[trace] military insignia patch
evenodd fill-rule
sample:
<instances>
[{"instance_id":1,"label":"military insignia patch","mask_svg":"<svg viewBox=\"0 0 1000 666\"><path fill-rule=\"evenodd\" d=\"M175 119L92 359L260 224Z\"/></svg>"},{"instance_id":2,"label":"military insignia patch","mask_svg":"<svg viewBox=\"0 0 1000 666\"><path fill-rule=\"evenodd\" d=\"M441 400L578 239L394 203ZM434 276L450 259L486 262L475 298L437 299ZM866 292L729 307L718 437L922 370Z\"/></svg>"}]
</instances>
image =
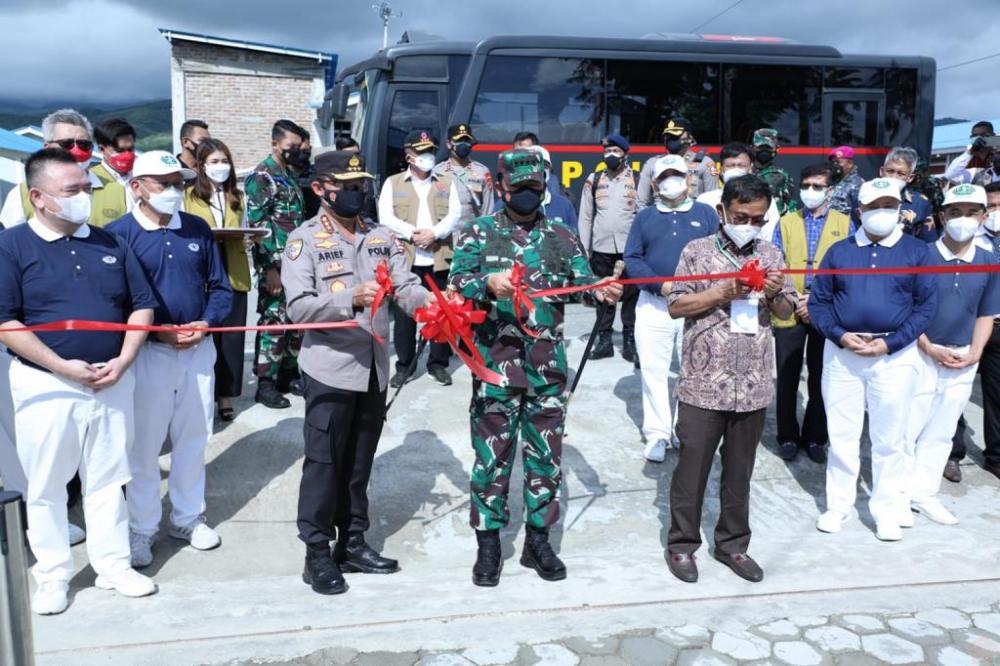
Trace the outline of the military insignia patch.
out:
<instances>
[{"instance_id":1,"label":"military insignia patch","mask_svg":"<svg viewBox=\"0 0 1000 666\"><path fill-rule=\"evenodd\" d=\"M343 281L335 280L330 285L330 293L336 293L342 291L346 289L346 285Z\"/></svg>"},{"instance_id":2,"label":"military insignia patch","mask_svg":"<svg viewBox=\"0 0 1000 666\"><path fill-rule=\"evenodd\" d=\"M335 247L340 243L328 239L327 240L323 240L316 243L315 247L322 249L329 249Z\"/></svg>"},{"instance_id":3,"label":"military insignia patch","mask_svg":"<svg viewBox=\"0 0 1000 666\"><path fill-rule=\"evenodd\" d=\"M296 260L300 256L303 246L303 241L300 239L292 239L287 245L285 249L285 255L292 261Z\"/></svg>"},{"instance_id":4,"label":"military insignia patch","mask_svg":"<svg viewBox=\"0 0 1000 666\"><path fill-rule=\"evenodd\" d=\"M313 238L319 240L326 239L331 237L331 233L323 231L318 231L313 234Z\"/></svg>"},{"instance_id":5,"label":"military insignia patch","mask_svg":"<svg viewBox=\"0 0 1000 666\"><path fill-rule=\"evenodd\" d=\"M326 272L330 273L342 271L344 267L342 263L338 262L332 262L327 264L326 268Z\"/></svg>"},{"instance_id":6,"label":"military insignia patch","mask_svg":"<svg viewBox=\"0 0 1000 666\"><path fill-rule=\"evenodd\" d=\"M388 242L384 239L376 237L369 239L367 243L370 246L384 245Z\"/></svg>"}]
</instances>

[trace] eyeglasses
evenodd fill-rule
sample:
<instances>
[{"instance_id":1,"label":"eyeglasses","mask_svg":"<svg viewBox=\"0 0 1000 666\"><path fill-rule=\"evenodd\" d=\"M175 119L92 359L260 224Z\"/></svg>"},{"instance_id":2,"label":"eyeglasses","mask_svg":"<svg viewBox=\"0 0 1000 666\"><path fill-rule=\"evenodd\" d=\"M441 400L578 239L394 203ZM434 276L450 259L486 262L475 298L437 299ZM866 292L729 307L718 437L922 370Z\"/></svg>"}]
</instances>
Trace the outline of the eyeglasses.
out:
<instances>
[{"instance_id":1,"label":"eyeglasses","mask_svg":"<svg viewBox=\"0 0 1000 666\"><path fill-rule=\"evenodd\" d=\"M737 225L744 224L749 224L757 226L761 226L765 224L766 220L766 214L758 217L751 217L740 214L734 214L730 216L730 222Z\"/></svg>"},{"instance_id":2,"label":"eyeglasses","mask_svg":"<svg viewBox=\"0 0 1000 666\"><path fill-rule=\"evenodd\" d=\"M94 145L93 141L85 139L65 139L61 140L57 140L50 142L57 145L64 150L67 151L71 150L74 144L80 149L86 152L91 152Z\"/></svg>"}]
</instances>

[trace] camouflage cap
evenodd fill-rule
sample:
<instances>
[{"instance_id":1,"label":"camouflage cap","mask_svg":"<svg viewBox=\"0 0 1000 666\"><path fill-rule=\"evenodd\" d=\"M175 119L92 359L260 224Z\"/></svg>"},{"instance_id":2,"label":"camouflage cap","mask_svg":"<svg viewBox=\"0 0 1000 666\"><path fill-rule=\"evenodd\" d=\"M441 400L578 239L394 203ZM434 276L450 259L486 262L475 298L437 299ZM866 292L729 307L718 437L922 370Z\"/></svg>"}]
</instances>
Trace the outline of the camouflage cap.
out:
<instances>
[{"instance_id":1,"label":"camouflage cap","mask_svg":"<svg viewBox=\"0 0 1000 666\"><path fill-rule=\"evenodd\" d=\"M528 149L512 149L500 154L498 162L498 170L504 179L508 181L510 185L516 185L528 181L534 181L544 185L545 181L544 162L542 157L538 152Z\"/></svg>"},{"instance_id":2,"label":"camouflage cap","mask_svg":"<svg viewBox=\"0 0 1000 666\"><path fill-rule=\"evenodd\" d=\"M754 147L763 146L769 146L776 150L779 146L779 136L777 130L769 128L762 128L754 131L752 142Z\"/></svg>"}]
</instances>

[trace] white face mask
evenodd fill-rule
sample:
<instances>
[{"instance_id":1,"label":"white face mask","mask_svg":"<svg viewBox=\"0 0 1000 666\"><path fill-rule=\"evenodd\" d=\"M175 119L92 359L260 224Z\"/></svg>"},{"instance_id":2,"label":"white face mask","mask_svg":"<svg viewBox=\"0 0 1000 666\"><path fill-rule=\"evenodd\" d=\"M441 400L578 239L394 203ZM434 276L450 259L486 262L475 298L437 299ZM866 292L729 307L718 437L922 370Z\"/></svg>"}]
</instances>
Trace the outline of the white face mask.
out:
<instances>
[{"instance_id":1,"label":"white face mask","mask_svg":"<svg viewBox=\"0 0 1000 666\"><path fill-rule=\"evenodd\" d=\"M426 173L431 171L435 165L435 155L428 153L424 153L416 156L413 161L413 165L422 172Z\"/></svg>"},{"instance_id":2,"label":"white face mask","mask_svg":"<svg viewBox=\"0 0 1000 666\"><path fill-rule=\"evenodd\" d=\"M870 235L881 237L887 236L895 229L898 224L899 218L899 209L876 209L862 212L861 217L863 229Z\"/></svg>"},{"instance_id":3,"label":"white face mask","mask_svg":"<svg viewBox=\"0 0 1000 666\"><path fill-rule=\"evenodd\" d=\"M207 177L217 184L222 184L228 180L232 168L230 164L216 163L205 165L204 170Z\"/></svg>"},{"instance_id":4,"label":"white face mask","mask_svg":"<svg viewBox=\"0 0 1000 666\"><path fill-rule=\"evenodd\" d=\"M946 220L945 231L955 242L963 243L972 239L975 235L979 227L979 220L973 217L960 217Z\"/></svg>"},{"instance_id":5,"label":"white face mask","mask_svg":"<svg viewBox=\"0 0 1000 666\"><path fill-rule=\"evenodd\" d=\"M807 209L814 210L820 207L826 201L829 190L825 189L820 191L813 189L800 189L800 199Z\"/></svg>"},{"instance_id":6,"label":"white face mask","mask_svg":"<svg viewBox=\"0 0 1000 666\"><path fill-rule=\"evenodd\" d=\"M687 192L688 187L686 178L682 176L671 176L659 182L658 189L660 196L667 200L676 200Z\"/></svg>"},{"instance_id":7,"label":"white face mask","mask_svg":"<svg viewBox=\"0 0 1000 666\"><path fill-rule=\"evenodd\" d=\"M994 233L1000 232L1000 211L995 211L990 213L985 222L984 225L986 229Z\"/></svg>"},{"instance_id":8,"label":"white face mask","mask_svg":"<svg viewBox=\"0 0 1000 666\"><path fill-rule=\"evenodd\" d=\"M750 172L748 170L741 168L731 168L731 169L723 171L722 176L723 182L726 183L730 181L731 179L741 177L746 175Z\"/></svg>"},{"instance_id":9,"label":"white face mask","mask_svg":"<svg viewBox=\"0 0 1000 666\"><path fill-rule=\"evenodd\" d=\"M179 210L183 200L183 193L180 189L172 187L168 187L161 192L149 195L148 200L149 205L157 212L163 215L172 215Z\"/></svg>"},{"instance_id":10,"label":"white face mask","mask_svg":"<svg viewBox=\"0 0 1000 666\"><path fill-rule=\"evenodd\" d=\"M91 195L86 192L81 192L69 197L51 197L61 207L58 212L52 211L52 214L65 221L77 225L81 225L88 221L91 212L92 200Z\"/></svg>"},{"instance_id":11,"label":"white face mask","mask_svg":"<svg viewBox=\"0 0 1000 666\"><path fill-rule=\"evenodd\" d=\"M729 223L723 224L723 229L727 236L741 249L753 241L759 236L760 228L752 224L746 224L736 225Z\"/></svg>"}]
</instances>

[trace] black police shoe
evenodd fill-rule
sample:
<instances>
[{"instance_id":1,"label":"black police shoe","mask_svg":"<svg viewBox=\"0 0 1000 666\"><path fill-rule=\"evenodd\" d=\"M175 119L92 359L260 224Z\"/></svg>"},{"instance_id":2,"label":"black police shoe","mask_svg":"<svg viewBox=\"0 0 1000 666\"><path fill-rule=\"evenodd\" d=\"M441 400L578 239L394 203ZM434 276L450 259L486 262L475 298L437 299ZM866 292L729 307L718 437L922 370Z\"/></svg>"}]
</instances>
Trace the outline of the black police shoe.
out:
<instances>
[{"instance_id":1,"label":"black police shoe","mask_svg":"<svg viewBox=\"0 0 1000 666\"><path fill-rule=\"evenodd\" d=\"M600 333L598 340L591 350L589 359L594 360L609 358L614 355L614 350L611 332Z\"/></svg>"},{"instance_id":2,"label":"black police shoe","mask_svg":"<svg viewBox=\"0 0 1000 666\"><path fill-rule=\"evenodd\" d=\"M794 461L798 455L799 451L799 447L797 443L793 441L783 441L778 443L778 454L784 461L789 462Z\"/></svg>"},{"instance_id":3,"label":"black police shoe","mask_svg":"<svg viewBox=\"0 0 1000 666\"><path fill-rule=\"evenodd\" d=\"M340 570L332 558L328 543L315 543L306 545L305 567L303 573L303 581L311 587L314 592L327 595L340 594L346 592L348 588L347 584Z\"/></svg>"},{"instance_id":4,"label":"black police shoe","mask_svg":"<svg viewBox=\"0 0 1000 666\"><path fill-rule=\"evenodd\" d=\"M439 384L443 386L448 386L452 385L452 380L446 369L438 366L428 368L428 374Z\"/></svg>"},{"instance_id":5,"label":"black police shoe","mask_svg":"<svg viewBox=\"0 0 1000 666\"><path fill-rule=\"evenodd\" d=\"M405 384L407 379L405 371L397 371L391 378L389 383L390 387L394 389L402 387Z\"/></svg>"},{"instance_id":6,"label":"black police shoe","mask_svg":"<svg viewBox=\"0 0 1000 666\"><path fill-rule=\"evenodd\" d=\"M383 557L366 543L362 533L349 533L345 540L338 540L333 553L333 559L344 573L392 574L400 570L397 560Z\"/></svg>"},{"instance_id":7,"label":"black police shoe","mask_svg":"<svg viewBox=\"0 0 1000 666\"><path fill-rule=\"evenodd\" d=\"M543 529L527 526L523 551L520 562L523 566L534 569L542 579L549 581L557 581L565 579L567 575L566 567L554 552L549 542L547 529Z\"/></svg>"},{"instance_id":8,"label":"black police shoe","mask_svg":"<svg viewBox=\"0 0 1000 666\"><path fill-rule=\"evenodd\" d=\"M485 587L493 587L498 585L503 565L499 530L476 530L477 543L478 547L476 561L473 568L472 581L474 585Z\"/></svg>"},{"instance_id":9,"label":"black police shoe","mask_svg":"<svg viewBox=\"0 0 1000 666\"><path fill-rule=\"evenodd\" d=\"M290 407L291 402L279 392L276 387L274 381L266 379L261 379L258 383L258 387L255 396L255 402L262 404L273 409L281 409Z\"/></svg>"},{"instance_id":10,"label":"black police shoe","mask_svg":"<svg viewBox=\"0 0 1000 666\"><path fill-rule=\"evenodd\" d=\"M826 464L827 460L827 449L825 444L813 442L808 444L806 451L809 459L818 464Z\"/></svg>"},{"instance_id":11,"label":"black police shoe","mask_svg":"<svg viewBox=\"0 0 1000 666\"><path fill-rule=\"evenodd\" d=\"M304 397L305 393L305 385L303 379L295 379L290 381L288 385L287 392L293 395L300 397Z\"/></svg>"},{"instance_id":12,"label":"black police shoe","mask_svg":"<svg viewBox=\"0 0 1000 666\"><path fill-rule=\"evenodd\" d=\"M634 335L632 331L625 331L623 334L623 341L621 354L623 359L634 364L638 364L638 356L636 348Z\"/></svg>"}]
</instances>

